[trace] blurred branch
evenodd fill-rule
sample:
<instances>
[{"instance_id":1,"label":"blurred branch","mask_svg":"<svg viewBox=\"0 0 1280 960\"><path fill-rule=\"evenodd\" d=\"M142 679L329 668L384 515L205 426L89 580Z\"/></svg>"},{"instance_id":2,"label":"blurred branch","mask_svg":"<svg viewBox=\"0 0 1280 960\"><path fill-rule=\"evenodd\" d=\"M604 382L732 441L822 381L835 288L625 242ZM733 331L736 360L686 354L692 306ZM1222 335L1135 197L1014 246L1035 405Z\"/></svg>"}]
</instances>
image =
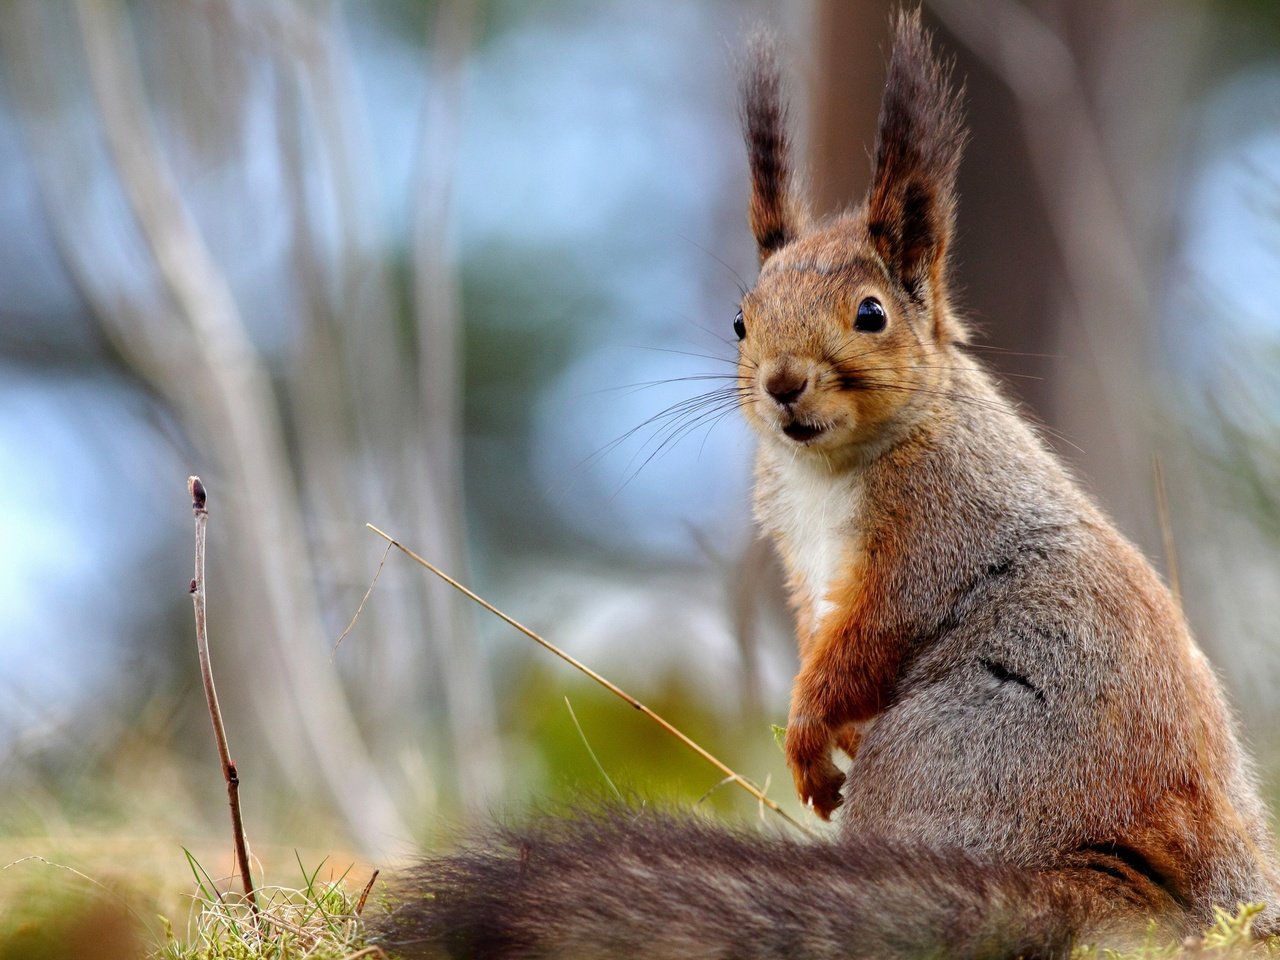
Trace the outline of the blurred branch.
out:
<instances>
[{"instance_id":1,"label":"blurred branch","mask_svg":"<svg viewBox=\"0 0 1280 960\"><path fill-rule=\"evenodd\" d=\"M709 535L691 523L687 528L690 536L714 571L715 579L722 583L731 626L731 632L741 658L739 702L744 716L753 718L759 716L764 708L764 693L760 662L760 641L758 623L761 594L767 587L772 549L768 541L758 536L749 537L744 547L723 554Z\"/></svg>"},{"instance_id":2,"label":"blurred branch","mask_svg":"<svg viewBox=\"0 0 1280 960\"><path fill-rule=\"evenodd\" d=\"M95 160L94 141L83 126L67 119L74 111L74 74L59 67L46 52L63 48L53 37L49 4L28 0L9 4L0 40L4 53L0 61L5 66L43 205L60 255L72 280L111 339L146 376L163 377L161 366L148 366L149 352L172 353L172 345L159 311L148 310L135 293L117 288L104 281L102 259L93 248L93 237L84 227Z\"/></svg>"},{"instance_id":3,"label":"blurred branch","mask_svg":"<svg viewBox=\"0 0 1280 960\"><path fill-rule=\"evenodd\" d=\"M273 59L279 156L293 229L291 245L301 332L277 397L230 287L203 238L152 128L127 22L119 4L68 6L76 13L125 204L117 203L92 127L78 121L80 60L60 66L50 52L65 49L55 9L44 3L17 3L13 18L19 28L0 37L25 108L21 111L55 237L85 296L129 363L156 385L197 440L231 473L225 483L234 543L239 648L250 659L249 638L270 623L263 645L275 670L246 669L272 750L298 785L320 774L367 849L405 835L386 784L373 776L368 739L378 756L401 757L441 722L430 706L438 702L461 773L458 794L468 804L484 804L497 787L499 771L495 712L485 673L455 599L391 590L365 621L371 640L343 666L360 677L362 737L334 665L309 662L326 631L319 584L355 584L363 575L358 519L407 503L413 535L440 548L442 556L461 557L460 449L457 437L425 425L458 423L457 335L419 355L390 269L395 254L377 178L371 140L361 114L338 5L326 2L253 5L201 0L197 16L216 20L214 58L239 57L251 46ZM436 793L428 765L384 769L416 803ZM445 384L446 407L437 422L423 383ZM160 80L186 62L180 48L154 60ZM431 314L446 333L458 323L455 304ZM123 250L116 260L101 255L106 233ZM88 213L104 192L119 209ZM433 277L449 281L447 258ZM129 216L141 234L120 225Z\"/></svg>"},{"instance_id":4,"label":"blurred branch","mask_svg":"<svg viewBox=\"0 0 1280 960\"><path fill-rule=\"evenodd\" d=\"M462 495L461 318L453 236L453 198L464 92L463 81L475 13L473 0L446 0L438 6L428 58L424 109L416 163L414 194L417 199L411 241L413 307L418 340L419 418L424 442L414 472L425 481L426 491L410 501L410 511L429 509L455 519L451 526L417 524L426 536L425 547L457 569L467 568L461 527L466 514ZM454 754L463 797L475 802L501 787L501 769L493 699L477 651L470 615L452 595L436 611L429 628L439 657L447 666L451 682L446 686Z\"/></svg>"},{"instance_id":5,"label":"blurred branch","mask_svg":"<svg viewBox=\"0 0 1280 960\"><path fill-rule=\"evenodd\" d=\"M764 689L760 659L761 642L759 625L761 602L761 595L767 591L771 576L778 572L772 561L771 545L762 537L756 536L751 538L722 575L729 595L733 635L743 661L743 704L753 717L764 711Z\"/></svg>"},{"instance_id":6,"label":"blurred branch","mask_svg":"<svg viewBox=\"0 0 1280 960\"><path fill-rule=\"evenodd\" d=\"M315 491L328 498L321 515L350 517L354 509L383 514L393 505L421 541L463 566L459 324L454 263L447 246L461 85L471 11L469 3L445 3L425 89L426 109L418 156L410 256L414 324L405 323L389 270L392 252L377 180L368 175L374 161L365 122L351 89L355 78L343 44L340 8L328 2L308 6L288 5L294 17L313 21L293 32L315 37L312 57L280 64L297 75L298 84L281 83L282 149L288 171L295 225L295 259L309 323L298 375L288 381L298 394L298 428L313 443L300 445L300 455L311 456L334 446L333 423L348 423L352 433ZM486 670L476 651L471 621L454 597L395 590L378 610L380 649L368 648L363 662L379 665L371 730L385 741L400 735L394 750L415 749L414 734L428 715L421 707L427 682L438 695L455 762L457 796L467 805L483 806L502 785L495 710ZM329 171L329 199L336 209L339 264L336 288L306 212L311 207L302 185L317 167ZM354 558L361 555L350 525L334 531L341 541L326 544L326 551ZM315 126L318 158L306 156L298 126L304 116ZM353 482L344 485L335 474L354 473ZM349 409L334 410L342 396L350 399ZM300 105L289 102L295 85L300 92ZM416 350L406 348L416 332Z\"/></svg>"},{"instance_id":7,"label":"blurred branch","mask_svg":"<svg viewBox=\"0 0 1280 960\"><path fill-rule=\"evenodd\" d=\"M1155 494L1164 550L1169 585L1175 604L1179 609L1183 609L1183 597L1176 542L1169 506L1167 489L1163 466L1159 457L1155 455L1152 460Z\"/></svg>"},{"instance_id":8,"label":"blurred branch","mask_svg":"<svg viewBox=\"0 0 1280 960\"><path fill-rule=\"evenodd\" d=\"M249 339L230 289L204 244L167 167L149 123L125 11L119 0L78 0L75 5L93 91L126 197L179 319L195 343L196 362L179 374L166 390L221 451L221 461L235 479L235 489L248 517L244 529L257 579L265 591L272 621L262 643L275 654L279 679L300 722L269 727L272 731L297 730L310 741L312 757L354 833L369 850L381 849L388 836L407 833L360 740L343 691L332 671L315 657L322 630L309 559L295 505L294 489L273 394L265 371ZM278 752L296 751L296 744L277 744Z\"/></svg>"}]
</instances>

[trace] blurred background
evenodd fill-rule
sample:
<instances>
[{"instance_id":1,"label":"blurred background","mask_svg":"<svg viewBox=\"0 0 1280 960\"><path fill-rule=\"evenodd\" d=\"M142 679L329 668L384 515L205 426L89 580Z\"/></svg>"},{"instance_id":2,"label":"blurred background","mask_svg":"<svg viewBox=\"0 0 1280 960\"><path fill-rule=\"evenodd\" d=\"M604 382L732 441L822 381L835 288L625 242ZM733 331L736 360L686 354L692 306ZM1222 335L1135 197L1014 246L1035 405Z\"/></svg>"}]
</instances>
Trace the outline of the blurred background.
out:
<instances>
[{"instance_id":1,"label":"blurred background","mask_svg":"<svg viewBox=\"0 0 1280 960\"><path fill-rule=\"evenodd\" d=\"M0 5L0 846L3 862L36 853L132 871L186 869L180 846L206 851L211 874L230 873L225 796L199 683L189 595L192 520L184 479L197 472L210 488L209 600L213 657L251 843L266 873L294 868L294 849L384 864L456 823L545 797L572 799L618 786L753 818L756 805L637 714L394 553L350 632L338 644L386 553L371 521L637 695L795 810L770 722L783 723L794 654L773 560L749 523L750 438L731 409L685 403L715 386L735 354L730 321L755 268L734 91L734 53L757 20L775 24L793 69L793 118L816 209L835 212L866 190L889 2L509 0L5 0ZM1125 530L1177 583L1196 633L1230 688L1273 802L1280 776L1280 122L1280 14L1270 0L927 0L924 14L965 81L973 139L962 172L957 268L978 346Z\"/></svg>"}]
</instances>

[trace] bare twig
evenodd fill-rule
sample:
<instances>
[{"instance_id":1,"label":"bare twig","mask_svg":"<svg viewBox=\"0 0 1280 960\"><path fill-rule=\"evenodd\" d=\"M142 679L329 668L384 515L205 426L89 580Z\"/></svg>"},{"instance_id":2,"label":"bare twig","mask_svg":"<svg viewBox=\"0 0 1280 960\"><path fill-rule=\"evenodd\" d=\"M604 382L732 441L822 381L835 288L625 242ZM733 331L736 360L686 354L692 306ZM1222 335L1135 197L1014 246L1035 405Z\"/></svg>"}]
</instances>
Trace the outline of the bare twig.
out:
<instances>
[{"instance_id":1,"label":"bare twig","mask_svg":"<svg viewBox=\"0 0 1280 960\"><path fill-rule=\"evenodd\" d=\"M205 551L208 514L206 503L206 491L199 476L190 476L187 482L195 520L195 567L189 590L193 599L197 644L202 678L220 760L227 785L236 857L242 878L245 895L256 917L258 905L253 886L238 795L239 781L237 768L230 754L213 678L207 632L205 593Z\"/></svg>"},{"instance_id":2,"label":"bare twig","mask_svg":"<svg viewBox=\"0 0 1280 960\"><path fill-rule=\"evenodd\" d=\"M746 791L789 823L806 834L813 835L813 831L789 814L752 782L738 773L640 701L572 656L491 604L437 567L372 524L366 523L367 527L423 567L524 635L557 656L659 725L664 730L718 769L730 780Z\"/></svg>"}]
</instances>

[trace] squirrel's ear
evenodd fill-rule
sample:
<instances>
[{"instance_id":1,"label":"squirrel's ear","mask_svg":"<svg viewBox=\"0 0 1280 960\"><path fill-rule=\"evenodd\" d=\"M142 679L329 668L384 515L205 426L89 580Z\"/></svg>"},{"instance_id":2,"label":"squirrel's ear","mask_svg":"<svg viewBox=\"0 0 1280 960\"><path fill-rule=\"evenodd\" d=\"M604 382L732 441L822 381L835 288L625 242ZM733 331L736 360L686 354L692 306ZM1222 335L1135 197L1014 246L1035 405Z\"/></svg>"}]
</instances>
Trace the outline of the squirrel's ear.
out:
<instances>
[{"instance_id":1,"label":"squirrel's ear","mask_svg":"<svg viewBox=\"0 0 1280 960\"><path fill-rule=\"evenodd\" d=\"M964 330L950 310L947 293L947 257L952 236L956 204L955 180L966 137L958 93L952 91L949 67L934 59L918 11L897 13L893 26L893 43L880 115L872 184L867 203L868 232L879 254L910 296L925 305L933 316L935 336L941 341L964 339Z\"/></svg>"},{"instance_id":2,"label":"squirrel's ear","mask_svg":"<svg viewBox=\"0 0 1280 960\"><path fill-rule=\"evenodd\" d=\"M749 220L757 244L761 263L800 234L806 216L793 191L787 106L773 38L767 31L759 30L751 38L740 81L741 114L750 170Z\"/></svg>"}]
</instances>

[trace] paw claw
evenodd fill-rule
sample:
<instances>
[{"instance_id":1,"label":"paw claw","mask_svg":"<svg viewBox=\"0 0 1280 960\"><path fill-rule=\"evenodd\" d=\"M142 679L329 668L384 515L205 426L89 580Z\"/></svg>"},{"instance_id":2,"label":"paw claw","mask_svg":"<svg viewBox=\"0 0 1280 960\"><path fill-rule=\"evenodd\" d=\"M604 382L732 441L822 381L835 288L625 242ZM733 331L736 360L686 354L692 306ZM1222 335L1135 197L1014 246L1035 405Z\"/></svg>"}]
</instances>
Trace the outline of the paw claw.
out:
<instances>
[{"instance_id":1,"label":"paw claw","mask_svg":"<svg viewBox=\"0 0 1280 960\"><path fill-rule=\"evenodd\" d=\"M788 725L787 752L788 764L792 772L798 794L803 802L811 807L822 819L827 820L842 802L841 789L844 783L844 775L831 759L831 733L827 729L803 720L794 720Z\"/></svg>"},{"instance_id":2,"label":"paw claw","mask_svg":"<svg viewBox=\"0 0 1280 960\"><path fill-rule=\"evenodd\" d=\"M823 820L829 820L831 815L843 802L841 791L844 781L844 774L828 760L829 769L810 769L803 771L804 783L800 788L803 799Z\"/></svg>"}]
</instances>

